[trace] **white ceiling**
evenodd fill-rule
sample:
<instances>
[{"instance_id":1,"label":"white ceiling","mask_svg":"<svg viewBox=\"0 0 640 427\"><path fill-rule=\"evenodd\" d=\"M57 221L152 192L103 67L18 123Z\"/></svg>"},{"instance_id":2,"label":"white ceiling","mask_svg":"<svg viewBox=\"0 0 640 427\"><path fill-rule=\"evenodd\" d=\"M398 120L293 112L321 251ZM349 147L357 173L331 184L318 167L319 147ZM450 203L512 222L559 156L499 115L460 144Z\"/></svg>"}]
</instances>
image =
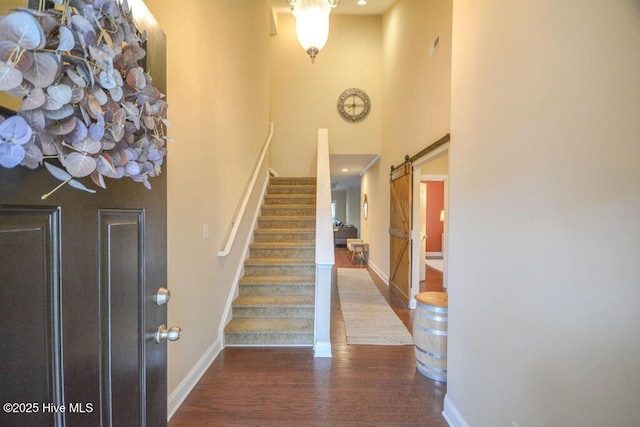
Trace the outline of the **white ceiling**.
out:
<instances>
[{"instance_id":1,"label":"white ceiling","mask_svg":"<svg viewBox=\"0 0 640 427\"><path fill-rule=\"evenodd\" d=\"M367 0L367 5L359 6L356 3L357 0L341 0L340 5L332 10L331 14L360 15L382 15L398 0ZM270 0L273 8L279 13L288 13L290 10L288 0Z\"/></svg>"},{"instance_id":2,"label":"white ceiling","mask_svg":"<svg viewBox=\"0 0 640 427\"><path fill-rule=\"evenodd\" d=\"M332 189L340 189L360 187L360 173L379 157L375 154L330 154L330 168ZM347 169L345 172L343 169Z\"/></svg>"}]
</instances>

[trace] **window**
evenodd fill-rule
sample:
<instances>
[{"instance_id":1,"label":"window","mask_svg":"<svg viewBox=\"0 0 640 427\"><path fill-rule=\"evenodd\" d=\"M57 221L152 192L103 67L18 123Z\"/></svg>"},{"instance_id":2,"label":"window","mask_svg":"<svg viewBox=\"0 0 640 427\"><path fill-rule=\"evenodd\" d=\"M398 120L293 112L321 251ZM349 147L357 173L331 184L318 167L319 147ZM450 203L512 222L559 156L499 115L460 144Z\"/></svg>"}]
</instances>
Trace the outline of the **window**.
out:
<instances>
[{"instance_id":1,"label":"window","mask_svg":"<svg viewBox=\"0 0 640 427\"><path fill-rule=\"evenodd\" d=\"M332 200L331 207L332 223L335 223L336 219L336 200Z\"/></svg>"}]
</instances>

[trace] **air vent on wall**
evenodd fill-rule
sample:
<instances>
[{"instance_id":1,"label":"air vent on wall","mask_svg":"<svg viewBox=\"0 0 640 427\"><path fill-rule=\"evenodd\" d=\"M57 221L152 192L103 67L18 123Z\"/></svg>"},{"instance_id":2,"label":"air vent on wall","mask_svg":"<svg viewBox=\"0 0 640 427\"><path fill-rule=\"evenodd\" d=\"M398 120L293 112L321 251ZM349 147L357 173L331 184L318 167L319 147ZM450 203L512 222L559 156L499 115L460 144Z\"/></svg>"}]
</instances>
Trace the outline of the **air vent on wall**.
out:
<instances>
[{"instance_id":1,"label":"air vent on wall","mask_svg":"<svg viewBox=\"0 0 640 427\"><path fill-rule=\"evenodd\" d=\"M438 34L430 45L429 48L428 55L429 59L434 53L440 44L440 35Z\"/></svg>"}]
</instances>

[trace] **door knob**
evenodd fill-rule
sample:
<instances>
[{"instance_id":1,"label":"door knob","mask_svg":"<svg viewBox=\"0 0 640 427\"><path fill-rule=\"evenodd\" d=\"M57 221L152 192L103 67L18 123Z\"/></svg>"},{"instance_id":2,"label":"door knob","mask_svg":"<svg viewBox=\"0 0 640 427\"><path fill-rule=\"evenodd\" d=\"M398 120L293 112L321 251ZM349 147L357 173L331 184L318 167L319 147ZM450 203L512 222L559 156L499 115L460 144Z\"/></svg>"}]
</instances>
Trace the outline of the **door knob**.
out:
<instances>
[{"instance_id":1,"label":"door knob","mask_svg":"<svg viewBox=\"0 0 640 427\"><path fill-rule=\"evenodd\" d=\"M168 303L170 299L171 295L169 290L167 288L161 287L160 287L157 292L156 297L156 302L158 306L161 306Z\"/></svg>"},{"instance_id":2,"label":"door knob","mask_svg":"<svg viewBox=\"0 0 640 427\"><path fill-rule=\"evenodd\" d=\"M167 329L165 324L159 326L157 331L155 335L156 342L160 344L167 340L170 341L176 341L180 338L181 334L181 328L176 326L171 327Z\"/></svg>"}]
</instances>

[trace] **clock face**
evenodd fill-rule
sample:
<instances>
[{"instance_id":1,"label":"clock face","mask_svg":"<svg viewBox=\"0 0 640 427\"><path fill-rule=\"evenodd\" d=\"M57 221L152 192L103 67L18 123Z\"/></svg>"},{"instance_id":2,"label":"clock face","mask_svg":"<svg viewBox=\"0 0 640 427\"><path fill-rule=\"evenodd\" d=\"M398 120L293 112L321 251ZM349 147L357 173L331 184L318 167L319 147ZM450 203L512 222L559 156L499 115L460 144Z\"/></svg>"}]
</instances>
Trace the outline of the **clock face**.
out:
<instances>
[{"instance_id":1,"label":"clock face","mask_svg":"<svg viewBox=\"0 0 640 427\"><path fill-rule=\"evenodd\" d=\"M359 121L365 118L369 113L371 104L369 97L365 92L357 88L352 88L344 91L338 98L337 107L339 113L346 119L353 122Z\"/></svg>"}]
</instances>

